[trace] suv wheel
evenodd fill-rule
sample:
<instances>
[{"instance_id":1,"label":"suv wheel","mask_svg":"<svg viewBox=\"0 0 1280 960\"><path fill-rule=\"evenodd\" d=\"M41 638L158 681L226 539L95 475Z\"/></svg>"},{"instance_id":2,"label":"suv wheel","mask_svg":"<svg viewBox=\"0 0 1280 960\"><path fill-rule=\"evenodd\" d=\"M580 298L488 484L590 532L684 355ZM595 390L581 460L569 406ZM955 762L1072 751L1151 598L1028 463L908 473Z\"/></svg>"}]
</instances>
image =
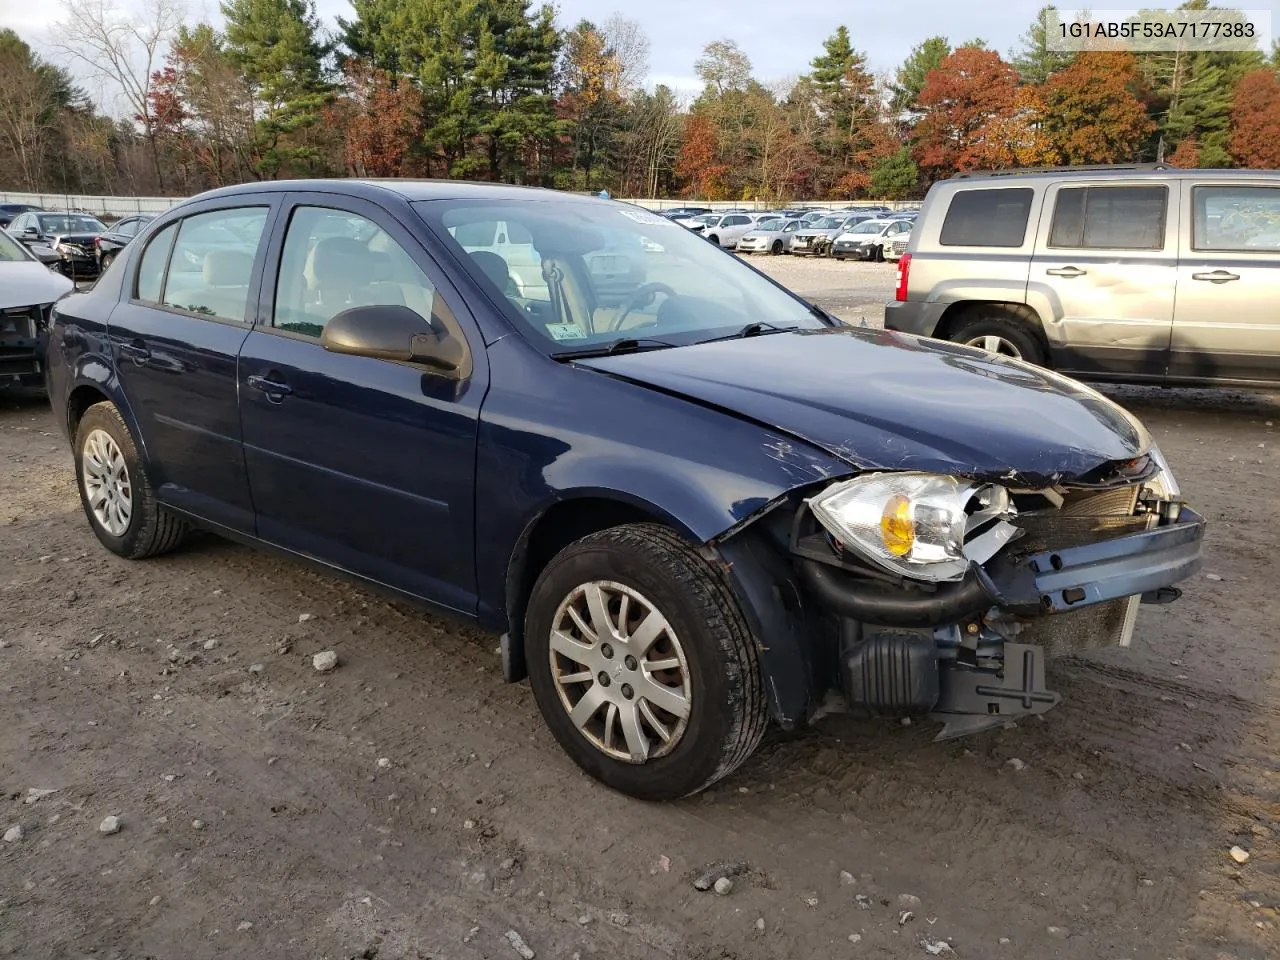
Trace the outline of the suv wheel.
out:
<instances>
[{"instance_id":1,"label":"suv wheel","mask_svg":"<svg viewBox=\"0 0 1280 960\"><path fill-rule=\"evenodd\" d=\"M583 770L612 788L644 800L671 800L697 792L730 773L751 755L765 732L767 712L756 646L724 575L667 527L634 523L590 535L562 550L541 574L532 592L526 615L526 651L532 689L540 709L556 740Z\"/></svg>"},{"instance_id":2,"label":"suv wheel","mask_svg":"<svg viewBox=\"0 0 1280 960\"><path fill-rule=\"evenodd\" d=\"M988 352L1023 360L1038 365L1044 365L1047 355L1044 345L1025 321L1013 317L998 315L977 316L959 323L949 337L952 341L982 349Z\"/></svg>"},{"instance_id":3,"label":"suv wheel","mask_svg":"<svg viewBox=\"0 0 1280 960\"><path fill-rule=\"evenodd\" d=\"M90 407L81 418L75 435L75 463L78 489L85 513L95 534L103 545L116 554L131 559L140 559L165 552L178 546L189 532L187 524L158 503L130 433L115 406L109 402L100 402Z\"/></svg>"}]
</instances>

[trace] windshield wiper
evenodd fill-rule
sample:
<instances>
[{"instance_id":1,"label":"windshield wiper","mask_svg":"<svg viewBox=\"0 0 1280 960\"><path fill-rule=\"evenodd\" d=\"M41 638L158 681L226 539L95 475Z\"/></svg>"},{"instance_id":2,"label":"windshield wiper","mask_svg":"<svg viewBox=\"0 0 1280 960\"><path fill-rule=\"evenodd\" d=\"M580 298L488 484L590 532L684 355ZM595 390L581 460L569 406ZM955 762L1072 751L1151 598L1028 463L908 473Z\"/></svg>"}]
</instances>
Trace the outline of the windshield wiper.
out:
<instances>
[{"instance_id":1,"label":"windshield wiper","mask_svg":"<svg viewBox=\"0 0 1280 960\"><path fill-rule=\"evenodd\" d=\"M746 325L736 332L732 334L697 341L701 343L717 342L727 340L748 338L768 333L789 332L798 328L794 326L781 327L764 321L756 321Z\"/></svg>"},{"instance_id":2,"label":"windshield wiper","mask_svg":"<svg viewBox=\"0 0 1280 960\"><path fill-rule=\"evenodd\" d=\"M551 355L554 360L567 360L614 355L618 354L674 347L678 345L664 340L649 338L623 338L607 344L557 352Z\"/></svg>"}]
</instances>

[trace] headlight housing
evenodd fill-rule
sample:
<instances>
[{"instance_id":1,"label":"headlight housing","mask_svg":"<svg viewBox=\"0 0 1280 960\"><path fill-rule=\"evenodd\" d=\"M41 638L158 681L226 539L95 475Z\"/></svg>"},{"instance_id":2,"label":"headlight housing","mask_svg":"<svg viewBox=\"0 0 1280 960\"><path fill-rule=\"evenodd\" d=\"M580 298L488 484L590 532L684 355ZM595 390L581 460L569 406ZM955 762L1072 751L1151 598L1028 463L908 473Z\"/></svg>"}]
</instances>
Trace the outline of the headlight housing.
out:
<instances>
[{"instance_id":1,"label":"headlight housing","mask_svg":"<svg viewBox=\"0 0 1280 960\"><path fill-rule=\"evenodd\" d=\"M996 485L975 483L948 476L915 472L867 474L834 484L809 500L810 508L821 525L842 544L893 574L929 583L963 580L972 562L985 562L1020 532L1005 519L1015 514L1007 490Z\"/></svg>"},{"instance_id":2,"label":"headlight housing","mask_svg":"<svg viewBox=\"0 0 1280 960\"><path fill-rule=\"evenodd\" d=\"M1180 488L1165 457L1157 446L1153 444L1149 451L1149 455L1159 468L1159 472L1148 481L1146 485L1160 497L1167 500L1178 500L1180 496Z\"/></svg>"}]
</instances>

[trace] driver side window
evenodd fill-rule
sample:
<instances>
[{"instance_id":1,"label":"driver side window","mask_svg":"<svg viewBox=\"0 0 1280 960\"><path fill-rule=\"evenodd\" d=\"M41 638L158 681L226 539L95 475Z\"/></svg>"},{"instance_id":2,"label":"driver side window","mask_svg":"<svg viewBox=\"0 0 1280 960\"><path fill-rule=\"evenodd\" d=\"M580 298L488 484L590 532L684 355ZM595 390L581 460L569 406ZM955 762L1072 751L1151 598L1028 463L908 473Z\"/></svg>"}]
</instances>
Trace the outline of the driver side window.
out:
<instances>
[{"instance_id":1,"label":"driver side window","mask_svg":"<svg viewBox=\"0 0 1280 960\"><path fill-rule=\"evenodd\" d=\"M328 321L336 314L356 306L406 306L422 316L453 327L446 310L436 310L434 285L406 251L373 221L351 212L330 208L299 206L292 213L285 239L276 284L272 324L276 329L319 339ZM450 331L461 337L460 329Z\"/></svg>"}]
</instances>

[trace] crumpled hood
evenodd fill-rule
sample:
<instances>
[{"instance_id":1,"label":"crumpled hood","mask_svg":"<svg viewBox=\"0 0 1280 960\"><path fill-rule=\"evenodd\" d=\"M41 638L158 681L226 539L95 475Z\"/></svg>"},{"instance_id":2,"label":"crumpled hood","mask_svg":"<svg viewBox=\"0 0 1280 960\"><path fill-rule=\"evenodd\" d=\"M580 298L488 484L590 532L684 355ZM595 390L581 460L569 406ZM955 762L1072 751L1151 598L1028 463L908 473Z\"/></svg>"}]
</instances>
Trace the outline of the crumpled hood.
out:
<instances>
[{"instance_id":1,"label":"crumpled hood","mask_svg":"<svg viewBox=\"0 0 1280 960\"><path fill-rule=\"evenodd\" d=\"M860 469L917 470L1041 485L1081 476L1109 462L1130 460L1146 452L1152 443L1143 426L1120 407L1086 386L1041 368L954 344L879 329L836 328L771 334L686 347L581 360L583 366L749 418L812 444Z\"/></svg>"},{"instance_id":2,"label":"crumpled hood","mask_svg":"<svg viewBox=\"0 0 1280 960\"><path fill-rule=\"evenodd\" d=\"M41 263L27 260L17 261L0 261L0 309L49 303L56 300L73 288L72 282L65 277L55 273Z\"/></svg>"}]
</instances>

